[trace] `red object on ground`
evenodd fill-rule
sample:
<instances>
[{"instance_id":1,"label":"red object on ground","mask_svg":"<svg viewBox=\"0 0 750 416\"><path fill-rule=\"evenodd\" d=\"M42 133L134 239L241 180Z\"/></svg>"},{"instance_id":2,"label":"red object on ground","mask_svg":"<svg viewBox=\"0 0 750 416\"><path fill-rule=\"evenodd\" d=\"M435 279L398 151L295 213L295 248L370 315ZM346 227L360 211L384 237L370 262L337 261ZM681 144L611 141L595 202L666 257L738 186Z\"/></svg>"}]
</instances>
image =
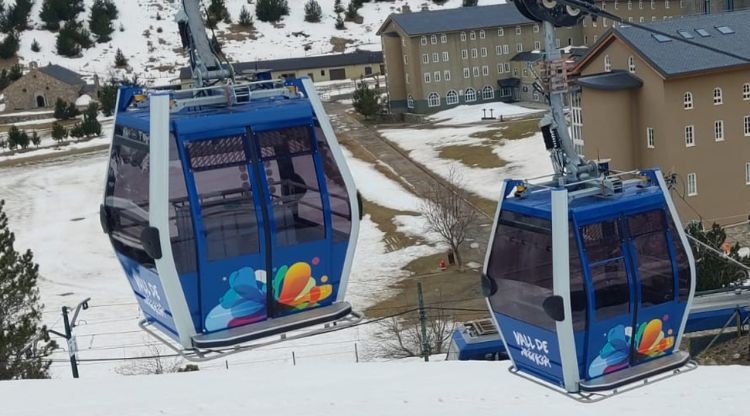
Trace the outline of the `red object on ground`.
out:
<instances>
[{"instance_id":1,"label":"red object on ground","mask_svg":"<svg viewBox=\"0 0 750 416\"><path fill-rule=\"evenodd\" d=\"M445 260L443 259L441 259L439 263L439 266L442 271L448 270L447 269L447 265Z\"/></svg>"}]
</instances>

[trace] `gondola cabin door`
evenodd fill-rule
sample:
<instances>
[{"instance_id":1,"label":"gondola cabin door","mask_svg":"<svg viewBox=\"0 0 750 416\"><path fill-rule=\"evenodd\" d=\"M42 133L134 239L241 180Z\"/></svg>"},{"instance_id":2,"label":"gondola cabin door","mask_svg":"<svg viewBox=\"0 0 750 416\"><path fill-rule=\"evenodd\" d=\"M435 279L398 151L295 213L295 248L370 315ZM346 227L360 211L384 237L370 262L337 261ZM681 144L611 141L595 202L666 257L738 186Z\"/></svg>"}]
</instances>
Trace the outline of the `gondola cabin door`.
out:
<instances>
[{"instance_id":1,"label":"gondola cabin door","mask_svg":"<svg viewBox=\"0 0 750 416\"><path fill-rule=\"evenodd\" d=\"M610 219L580 226L579 230L583 248L583 255L588 291L588 347L585 379L591 379L642 363L651 359L669 354L673 351L686 306L686 299L680 300L678 252L682 244L675 245L674 240L680 237L673 235L666 209L657 208L649 211L623 215Z\"/></svg>"},{"instance_id":2,"label":"gondola cabin door","mask_svg":"<svg viewBox=\"0 0 750 416\"><path fill-rule=\"evenodd\" d=\"M272 130L254 131L254 165L262 194L264 215L268 218L266 245L271 248L267 254L267 268L269 279L268 297L271 317L280 317L329 304L335 300L337 285L340 279L340 265L334 265L332 242L331 207L314 129L312 124Z\"/></svg>"},{"instance_id":3,"label":"gondola cabin door","mask_svg":"<svg viewBox=\"0 0 750 416\"><path fill-rule=\"evenodd\" d=\"M245 134L241 132L186 141L183 149L189 172L187 176L192 192L199 265L199 289L204 332L212 332L265 320L268 316L266 258L264 218L260 209L262 195L258 190Z\"/></svg>"}]
</instances>

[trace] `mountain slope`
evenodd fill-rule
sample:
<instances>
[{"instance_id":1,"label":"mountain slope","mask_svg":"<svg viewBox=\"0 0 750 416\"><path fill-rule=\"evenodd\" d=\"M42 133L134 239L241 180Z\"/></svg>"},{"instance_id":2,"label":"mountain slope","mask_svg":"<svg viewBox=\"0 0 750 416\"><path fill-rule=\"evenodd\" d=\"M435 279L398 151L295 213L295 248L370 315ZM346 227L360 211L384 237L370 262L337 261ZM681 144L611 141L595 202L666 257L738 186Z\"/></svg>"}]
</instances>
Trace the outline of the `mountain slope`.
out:
<instances>
[{"instance_id":1,"label":"mountain slope","mask_svg":"<svg viewBox=\"0 0 750 416\"><path fill-rule=\"evenodd\" d=\"M135 73L153 83L163 84L176 78L179 68L187 64L187 59L182 49L174 17L181 1L137 0L114 0L119 10L120 15L111 41L83 51L83 56L78 58L68 58L57 55L55 49L56 34L43 30L39 15L43 0L36 0L31 17L33 30L22 32L19 55L23 64L35 61L41 65L53 63L62 65L90 77L97 73L102 78L116 72L113 67L115 53L119 47L129 60L130 70L121 72ZM290 14L276 25L255 20L255 32L242 32L237 26L220 23L216 34L223 40L225 53L232 61L240 61L294 57L317 54L331 53L333 49L332 37L342 38L337 43L346 45L348 51L357 48L381 50L380 40L376 33L383 20L391 13L399 11L404 4L409 4L413 11L419 10L422 4L428 4L431 9L460 7L462 0L448 0L442 7L422 0L398 0L391 2L366 2L360 12L364 19L362 24L346 22L347 29L339 31L334 28L336 16L333 12L334 0L318 0L323 10L323 17L320 23L304 23L304 0L289 0ZM246 6L254 17L255 1L249 5L247 0L226 0L233 21L237 21L242 5ZM86 12L79 14L79 20L87 20L92 0L85 0ZM32 52L31 45L36 38L43 49L39 52ZM480 0L479 5L503 3L505 0ZM345 8L348 1L342 1Z\"/></svg>"}]
</instances>

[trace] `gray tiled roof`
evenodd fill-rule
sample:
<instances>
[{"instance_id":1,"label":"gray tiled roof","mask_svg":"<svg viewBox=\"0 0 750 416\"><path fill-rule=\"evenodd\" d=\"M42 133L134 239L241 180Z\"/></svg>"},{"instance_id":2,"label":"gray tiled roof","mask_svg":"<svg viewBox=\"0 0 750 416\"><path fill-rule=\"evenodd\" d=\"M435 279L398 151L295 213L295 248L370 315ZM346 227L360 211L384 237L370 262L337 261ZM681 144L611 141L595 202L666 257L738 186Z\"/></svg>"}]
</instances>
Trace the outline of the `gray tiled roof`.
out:
<instances>
[{"instance_id":1,"label":"gray tiled roof","mask_svg":"<svg viewBox=\"0 0 750 416\"><path fill-rule=\"evenodd\" d=\"M618 36L635 49L659 71L665 76L672 76L707 70L749 64L747 62L696 46L675 40L660 42L650 32L631 26L624 25L613 29ZM684 30L693 35L692 41L736 54L750 59L750 11L736 11L730 13L694 16L674 19L647 25L660 31L679 36L678 30ZM729 27L736 32L732 34L722 34L715 27L724 25ZM710 37L702 37L695 31L702 28L709 33Z\"/></svg>"},{"instance_id":2,"label":"gray tiled roof","mask_svg":"<svg viewBox=\"0 0 750 416\"><path fill-rule=\"evenodd\" d=\"M416 11L408 13L395 14L389 15L389 20L393 20L410 36L425 34L451 32L483 28L528 24L533 22L521 14L513 3L499 5L466 7L425 11Z\"/></svg>"},{"instance_id":3,"label":"gray tiled roof","mask_svg":"<svg viewBox=\"0 0 750 416\"><path fill-rule=\"evenodd\" d=\"M85 81L81 77L80 75L75 72L63 67L58 65L53 65L52 64L43 67L39 67L39 71L69 85L84 85Z\"/></svg>"},{"instance_id":4,"label":"gray tiled roof","mask_svg":"<svg viewBox=\"0 0 750 416\"><path fill-rule=\"evenodd\" d=\"M276 71L292 71L305 69L328 68L332 68L353 65L358 65L371 64L378 65L384 63L383 54L379 51L370 51L358 50L351 53L314 56L294 58L260 61L244 62L232 64L237 73L241 73L244 71L258 69ZM180 75L180 79L188 79L192 77L191 68L181 68Z\"/></svg>"},{"instance_id":5,"label":"gray tiled roof","mask_svg":"<svg viewBox=\"0 0 750 416\"><path fill-rule=\"evenodd\" d=\"M525 52L521 52L515 55L511 59L511 61L515 61L534 62L538 61L544 58L544 53L531 51L527 51Z\"/></svg>"},{"instance_id":6,"label":"gray tiled roof","mask_svg":"<svg viewBox=\"0 0 750 416\"><path fill-rule=\"evenodd\" d=\"M600 90L618 90L639 88L643 86L643 81L634 75L626 71L616 70L616 71L601 73L578 78L575 82L579 85L590 88Z\"/></svg>"}]
</instances>

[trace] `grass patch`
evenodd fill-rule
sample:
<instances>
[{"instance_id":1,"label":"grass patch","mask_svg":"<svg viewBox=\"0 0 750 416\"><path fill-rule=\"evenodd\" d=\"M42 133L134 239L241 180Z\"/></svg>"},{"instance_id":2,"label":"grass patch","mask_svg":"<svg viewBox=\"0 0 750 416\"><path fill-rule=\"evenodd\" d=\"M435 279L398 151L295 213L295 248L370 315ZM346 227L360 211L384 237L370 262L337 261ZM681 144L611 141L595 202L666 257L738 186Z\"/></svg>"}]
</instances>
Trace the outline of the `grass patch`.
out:
<instances>
[{"instance_id":1,"label":"grass patch","mask_svg":"<svg viewBox=\"0 0 750 416\"><path fill-rule=\"evenodd\" d=\"M414 212L394 210L374 203L363 198L363 208L364 214L369 214L371 219L384 234L384 241L388 252L395 251L407 247L419 244L427 243L419 237L410 236L398 231L396 224L394 222L394 218L398 215L409 215L416 216L420 214Z\"/></svg>"},{"instance_id":2,"label":"grass patch","mask_svg":"<svg viewBox=\"0 0 750 416\"><path fill-rule=\"evenodd\" d=\"M450 159L459 161L468 166L473 167L491 169L505 166L507 162L502 159L495 154L490 146L482 145L449 145L439 149L439 157L443 159Z\"/></svg>"}]
</instances>

